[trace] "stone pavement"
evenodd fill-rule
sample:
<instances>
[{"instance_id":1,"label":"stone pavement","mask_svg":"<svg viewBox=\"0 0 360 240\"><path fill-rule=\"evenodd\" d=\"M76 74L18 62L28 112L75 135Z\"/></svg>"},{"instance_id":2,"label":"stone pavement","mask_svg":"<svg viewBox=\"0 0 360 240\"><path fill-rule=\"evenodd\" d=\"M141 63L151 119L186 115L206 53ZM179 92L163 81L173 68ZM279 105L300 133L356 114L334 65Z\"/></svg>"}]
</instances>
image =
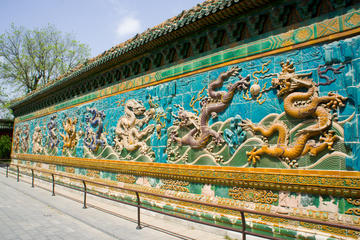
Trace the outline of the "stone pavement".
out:
<instances>
[{"instance_id":1,"label":"stone pavement","mask_svg":"<svg viewBox=\"0 0 360 240\"><path fill-rule=\"evenodd\" d=\"M33 189L30 185L30 177L22 176L18 184L14 176L5 177L5 171L1 167L0 172L0 239L6 240L14 239L18 240L34 239L38 240L47 239L55 240L60 239L72 240L91 239L105 239L143 240L204 239L210 240L233 239L241 239L240 234L228 232L224 230L208 227L177 219L173 220L166 216L142 211L142 230L136 230L136 208L127 206L88 195L88 209L82 209L82 193L63 188L59 186L55 187L57 196L53 196L42 188L50 189L51 184L35 179L36 185ZM117 214L109 214L104 211L110 211ZM247 239L261 239L248 236Z\"/></svg>"}]
</instances>

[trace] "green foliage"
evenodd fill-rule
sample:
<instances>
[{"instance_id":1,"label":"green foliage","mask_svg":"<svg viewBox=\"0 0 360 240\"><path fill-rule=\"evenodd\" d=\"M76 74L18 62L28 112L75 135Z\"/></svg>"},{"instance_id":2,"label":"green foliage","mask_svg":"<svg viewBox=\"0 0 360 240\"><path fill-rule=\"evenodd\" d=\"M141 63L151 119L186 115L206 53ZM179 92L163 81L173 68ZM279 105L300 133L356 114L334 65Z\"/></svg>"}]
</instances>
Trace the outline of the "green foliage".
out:
<instances>
[{"instance_id":1,"label":"green foliage","mask_svg":"<svg viewBox=\"0 0 360 240\"><path fill-rule=\"evenodd\" d=\"M10 103L9 100L9 96L5 93L6 91L1 85L0 87L0 119L13 119L13 117L11 109L9 107Z\"/></svg>"},{"instance_id":2,"label":"green foliage","mask_svg":"<svg viewBox=\"0 0 360 240\"><path fill-rule=\"evenodd\" d=\"M0 135L0 159L10 159L11 149L11 141L10 137L6 135L2 135L1 137Z\"/></svg>"},{"instance_id":3,"label":"green foliage","mask_svg":"<svg viewBox=\"0 0 360 240\"><path fill-rule=\"evenodd\" d=\"M90 50L88 46L77 41L69 34L64 34L59 31L52 25L48 25L45 27L32 30L25 29L24 27L18 27L12 24L9 30L0 36L0 78L9 82L28 93L34 90L40 85L45 85L59 76L67 72L74 67L88 58L90 54Z\"/></svg>"}]
</instances>

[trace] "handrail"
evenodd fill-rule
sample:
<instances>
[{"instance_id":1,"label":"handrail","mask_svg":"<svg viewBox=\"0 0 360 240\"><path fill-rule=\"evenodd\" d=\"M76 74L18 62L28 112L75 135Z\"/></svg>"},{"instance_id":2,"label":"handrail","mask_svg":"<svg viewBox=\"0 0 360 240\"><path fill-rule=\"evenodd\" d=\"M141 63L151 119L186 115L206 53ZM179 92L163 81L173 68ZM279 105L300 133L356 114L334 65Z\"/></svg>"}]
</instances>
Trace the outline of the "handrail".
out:
<instances>
[{"instance_id":1,"label":"handrail","mask_svg":"<svg viewBox=\"0 0 360 240\"><path fill-rule=\"evenodd\" d=\"M270 239L281 239L257 233L247 231L246 226L245 213L280 218L302 222L317 224L333 227L356 231L360 232L360 227L331 222L325 222L320 220L304 218L279 214L233 207L209 203L169 196L138 190L106 184L82 178L75 177L49 171L11 163L13 164L7 164L7 170L6 175L8 178L8 169L10 165L17 168L17 179L19 182L19 167L32 170L32 187L34 180L34 171L51 174L52 178L52 193L55 197L55 175L79 181L82 181L84 188L82 190L68 186L64 184L57 184L79 191L84 192L83 208L86 208L86 195L87 193L114 201L137 207L138 213L137 229L141 230L140 213L140 208L155 212L195 222L202 224L238 232L242 233L244 240L245 240L247 234ZM195 204L240 212L242 223L242 229L222 226L194 219L191 219L181 216L164 212L141 205L140 196L139 194L147 195L169 199L182 202L194 203ZM134 192L137 198L137 204L133 204L128 202L114 199L87 191L86 183L101 186L114 188L125 191ZM45 180L40 178L38 179Z\"/></svg>"}]
</instances>

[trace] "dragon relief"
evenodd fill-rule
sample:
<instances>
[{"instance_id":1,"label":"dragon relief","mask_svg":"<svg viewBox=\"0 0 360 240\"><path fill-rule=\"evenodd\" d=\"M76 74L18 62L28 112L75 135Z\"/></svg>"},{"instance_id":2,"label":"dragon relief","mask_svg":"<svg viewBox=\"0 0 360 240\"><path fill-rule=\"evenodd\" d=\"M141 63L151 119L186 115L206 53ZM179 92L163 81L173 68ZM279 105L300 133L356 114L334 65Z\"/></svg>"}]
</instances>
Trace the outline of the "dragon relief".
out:
<instances>
[{"instance_id":1,"label":"dragon relief","mask_svg":"<svg viewBox=\"0 0 360 240\"><path fill-rule=\"evenodd\" d=\"M172 141L176 142L180 145L188 145L192 148L196 149L203 148L208 144L212 137L215 143L219 145L225 142L220 132L217 132L209 127L209 123L210 117L216 118L218 113L223 112L228 107L232 100L236 91L240 91L248 88L250 84L250 77L248 76L244 78L238 75L240 70L238 67L233 67L229 70L219 75L217 79L209 84L208 89L208 97L201 100L200 104L201 108L200 115L198 116L192 112L186 111L181 106L177 116L173 116L178 120L173 124L178 126L170 134ZM222 87L225 81L231 77L235 77L237 75L240 80L234 83L228 85L228 91L214 91L217 89ZM191 130L181 138L177 136L178 128L187 128Z\"/></svg>"},{"instance_id":2,"label":"dragon relief","mask_svg":"<svg viewBox=\"0 0 360 240\"><path fill-rule=\"evenodd\" d=\"M33 149L32 147L32 152L36 154L37 153L41 153L43 152L42 139L43 139L41 127L40 126L36 126L34 130L34 133L32 139Z\"/></svg>"},{"instance_id":3,"label":"dragon relief","mask_svg":"<svg viewBox=\"0 0 360 240\"><path fill-rule=\"evenodd\" d=\"M63 151L65 151L65 149L72 149L77 145L79 137L83 134L81 132L79 133L76 132L76 127L77 121L78 121L76 117L73 118L67 117L65 121L63 123L65 134L61 133L60 134L60 135L63 139Z\"/></svg>"},{"instance_id":4,"label":"dragon relief","mask_svg":"<svg viewBox=\"0 0 360 240\"><path fill-rule=\"evenodd\" d=\"M29 146L30 130L30 128L28 124L26 124L25 126L24 124L23 135L22 133L21 144L21 149L24 153L28 152Z\"/></svg>"},{"instance_id":5,"label":"dragon relief","mask_svg":"<svg viewBox=\"0 0 360 240\"><path fill-rule=\"evenodd\" d=\"M284 105L285 114L296 119L313 119L315 123L307 127L296 132L296 137L291 145L289 142L289 131L284 122L280 121L274 122L271 126L267 128L253 123L249 120L243 120L242 127L255 133L260 133L263 137L268 138L274 135L278 134L277 143L274 147L267 144L262 145L259 149L255 147L249 152L247 152L249 163L255 165L262 155L266 154L283 160L292 167L297 167L296 159L308 153L313 156L315 156L326 149L332 150L334 142L339 138L335 133L335 131L329 130L332 125L333 121L336 121L336 114L331 112L339 107L343 107L344 103L347 98L329 91L328 96L319 96L317 85L313 81L310 77L313 73L296 74L293 63L288 62L281 62L282 72L278 74L276 78L272 79L272 87L276 89L278 98L282 98Z\"/></svg>"},{"instance_id":6,"label":"dragon relief","mask_svg":"<svg viewBox=\"0 0 360 240\"><path fill-rule=\"evenodd\" d=\"M50 149L51 150L55 149L59 143L59 140L56 133L58 131L57 127L57 123L56 121L57 115L52 115L54 116L51 116L50 120L47 125L48 135L48 146Z\"/></svg>"},{"instance_id":7,"label":"dragon relief","mask_svg":"<svg viewBox=\"0 0 360 240\"><path fill-rule=\"evenodd\" d=\"M107 142L106 141L103 130L104 130L103 122L105 118L105 116L104 111L99 111L95 108L87 108L87 112L90 113L90 116L86 116L85 119L87 126L85 132L84 141L84 145L90 149L91 151L96 152L100 146L105 146L103 145Z\"/></svg>"},{"instance_id":8,"label":"dragon relief","mask_svg":"<svg viewBox=\"0 0 360 240\"><path fill-rule=\"evenodd\" d=\"M146 109L141 102L133 99L125 101L124 107L125 115L121 117L118 121L115 131L115 136L114 140L115 144L114 147L118 152L122 152L124 148L129 152L140 150L141 153L145 155L154 155L150 148L146 142L146 138L151 134L152 134L155 128L154 124L151 124L142 129L142 127L150 121L153 117L155 113L155 109L151 108L147 110Z\"/></svg>"},{"instance_id":9,"label":"dragon relief","mask_svg":"<svg viewBox=\"0 0 360 240\"><path fill-rule=\"evenodd\" d=\"M17 127L14 133L13 142L13 151L16 153L18 153L20 149L20 145L21 133L21 129L18 127Z\"/></svg>"}]
</instances>

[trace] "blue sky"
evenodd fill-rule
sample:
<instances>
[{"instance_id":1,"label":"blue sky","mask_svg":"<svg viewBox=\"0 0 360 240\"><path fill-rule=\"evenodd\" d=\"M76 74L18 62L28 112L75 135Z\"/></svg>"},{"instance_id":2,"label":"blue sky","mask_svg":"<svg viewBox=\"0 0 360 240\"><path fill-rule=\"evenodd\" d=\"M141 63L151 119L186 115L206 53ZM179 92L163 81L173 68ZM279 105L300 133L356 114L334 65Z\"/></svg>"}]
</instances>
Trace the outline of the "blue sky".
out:
<instances>
[{"instance_id":1,"label":"blue sky","mask_svg":"<svg viewBox=\"0 0 360 240\"><path fill-rule=\"evenodd\" d=\"M13 23L18 26L23 26L27 28L33 28L45 26L49 23L55 25L57 29L63 32L74 34L76 40L90 45L92 58L115 45L132 37L136 34L154 26L178 14L183 10L188 9L203 1L201 0L0 0L1 15L0 16L0 34L4 32Z\"/></svg>"}]
</instances>

